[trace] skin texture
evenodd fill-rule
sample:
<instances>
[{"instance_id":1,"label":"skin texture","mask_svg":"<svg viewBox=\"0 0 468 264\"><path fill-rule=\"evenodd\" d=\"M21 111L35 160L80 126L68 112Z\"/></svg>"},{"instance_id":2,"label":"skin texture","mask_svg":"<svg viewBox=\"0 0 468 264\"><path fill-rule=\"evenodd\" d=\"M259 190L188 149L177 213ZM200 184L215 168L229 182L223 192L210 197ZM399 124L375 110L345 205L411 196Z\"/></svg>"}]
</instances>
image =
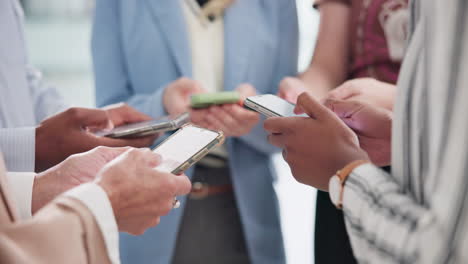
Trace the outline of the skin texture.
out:
<instances>
[{"instance_id":1,"label":"skin texture","mask_svg":"<svg viewBox=\"0 0 468 264\"><path fill-rule=\"evenodd\" d=\"M287 77L280 83L278 95L283 98L295 104L298 96L303 92L307 91L314 95L318 100L324 98L328 92L344 82L349 77L349 57L351 52L350 39L349 24L351 13L351 7L337 2L331 1L320 6L320 22L318 35L313 58L308 69L297 77Z\"/></svg>"},{"instance_id":2,"label":"skin texture","mask_svg":"<svg viewBox=\"0 0 468 264\"><path fill-rule=\"evenodd\" d=\"M258 113L245 109L239 104L224 104L226 105L214 106L204 109L193 109L190 111L191 115L191 119L193 123L209 129L221 131L228 137L239 137L249 133L260 120L260 116ZM256 94L255 89L250 85L246 84L242 84L236 89L241 95L241 103L248 97Z\"/></svg>"},{"instance_id":3,"label":"skin texture","mask_svg":"<svg viewBox=\"0 0 468 264\"><path fill-rule=\"evenodd\" d=\"M346 82L337 88L329 92L326 99L345 100L350 100L357 101L366 102L378 107L382 107L392 112L397 90L395 85L382 82L376 80L371 78L360 78L358 79L354 79Z\"/></svg>"},{"instance_id":4,"label":"skin texture","mask_svg":"<svg viewBox=\"0 0 468 264\"><path fill-rule=\"evenodd\" d=\"M119 148L98 147L88 152L73 155L64 160L63 162L37 175L34 180L33 189L32 212L33 214L61 193L66 191L81 184L93 181L100 170L109 162L131 148L127 147Z\"/></svg>"},{"instance_id":5,"label":"skin texture","mask_svg":"<svg viewBox=\"0 0 468 264\"><path fill-rule=\"evenodd\" d=\"M249 133L252 129L260 121L260 115L252 111L244 109L241 104L228 104L217 106L213 106L203 109L190 109L190 95L200 93L206 93L206 91L199 82L186 78L181 78L167 86L163 96L163 101L167 112L171 115L178 115L186 112L190 112L191 122L198 126L223 132L226 137L238 137ZM255 90L251 85L243 84L236 89L241 95L241 102L247 97L257 94Z\"/></svg>"},{"instance_id":6,"label":"skin texture","mask_svg":"<svg viewBox=\"0 0 468 264\"><path fill-rule=\"evenodd\" d=\"M297 110L303 111L310 117L288 117L270 118L265 121L264 128L270 133L269 138L270 143L278 147L283 148L283 156L289 165L293 175L299 182L327 191L329 179L340 169L352 162L358 160L369 160L367 154L359 146L357 135L339 119L337 115L321 104L308 93L302 93L298 99Z\"/></svg>"},{"instance_id":7,"label":"skin texture","mask_svg":"<svg viewBox=\"0 0 468 264\"><path fill-rule=\"evenodd\" d=\"M339 100L329 99L324 104L331 110L349 127L357 134L361 148L367 152L372 162L379 166L387 166L391 164L391 136L393 115L392 111L382 107L377 106L373 104L362 101L344 100Z\"/></svg>"},{"instance_id":8,"label":"skin texture","mask_svg":"<svg viewBox=\"0 0 468 264\"><path fill-rule=\"evenodd\" d=\"M61 163L37 176L33 188L33 213L45 205L62 192L86 182L94 181L104 189L108 196L120 231L136 235L143 234L145 230L158 224L161 216L166 215L173 207L174 197L187 194L191 188L190 180L184 175L175 175L158 171L157 167L161 160L159 156L148 149L118 148L99 147L88 152L71 156Z\"/></svg>"},{"instance_id":9,"label":"skin texture","mask_svg":"<svg viewBox=\"0 0 468 264\"><path fill-rule=\"evenodd\" d=\"M173 82L166 87L164 92L163 99L164 106L167 112L172 116L176 116L184 113L189 111L190 105L190 99L191 95L201 93L205 93L205 91L200 83L191 79L183 77Z\"/></svg>"},{"instance_id":10,"label":"skin texture","mask_svg":"<svg viewBox=\"0 0 468 264\"><path fill-rule=\"evenodd\" d=\"M97 182L107 193L111 202L119 230L125 232L136 235L142 235L146 229L157 225L160 221L160 217L166 215L172 210L175 196L184 195L190 192L191 188L191 181L184 175L176 175L168 173L159 172L156 167L160 162L160 157L148 149L132 149L119 156L108 164L99 172Z\"/></svg>"},{"instance_id":11,"label":"skin texture","mask_svg":"<svg viewBox=\"0 0 468 264\"><path fill-rule=\"evenodd\" d=\"M135 122L150 120L148 116L138 112L127 105L123 104L119 104L103 109L71 108L45 120L36 128L35 149L36 154L35 171L43 171L61 162L71 155L77 153L85 152L98 146L121 147L127 146L140 147L145 147L151 145L158 135L141 138L131 139L114 139L95 136L91 131L103 129L110 129L117 126Z\"/></svg>"}]
</instances>

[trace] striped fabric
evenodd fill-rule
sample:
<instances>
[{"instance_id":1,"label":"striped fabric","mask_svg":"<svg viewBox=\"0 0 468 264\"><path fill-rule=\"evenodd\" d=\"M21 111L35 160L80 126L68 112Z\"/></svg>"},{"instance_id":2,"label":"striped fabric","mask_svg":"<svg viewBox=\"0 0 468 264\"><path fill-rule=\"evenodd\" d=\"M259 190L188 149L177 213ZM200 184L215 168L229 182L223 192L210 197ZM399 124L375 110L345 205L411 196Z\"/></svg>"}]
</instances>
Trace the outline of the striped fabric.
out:
<instances>
[{"instance_id":1,"label":"striped fabric","mask_svg":"<svg viewBox=\"0 0 468 264\"><path fill-rule=\"evenodd\" d=\"M364 165L354 170L346 184L344 195L344 210L347 227L355 255L360 263L468 263L468 26L468 0L415 0L412 4L411 38L399 81L399 95L395 109L395 116L393 128L392 175L388 174L371 165Z\"/></svg>"}]
</instances>

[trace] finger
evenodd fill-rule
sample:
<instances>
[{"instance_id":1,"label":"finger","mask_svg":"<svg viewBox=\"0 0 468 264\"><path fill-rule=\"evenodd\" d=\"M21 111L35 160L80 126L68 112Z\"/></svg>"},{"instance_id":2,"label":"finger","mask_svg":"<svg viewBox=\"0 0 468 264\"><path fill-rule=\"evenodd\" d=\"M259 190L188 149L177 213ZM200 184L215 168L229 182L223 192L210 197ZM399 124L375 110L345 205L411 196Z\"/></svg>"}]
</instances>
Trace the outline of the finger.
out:
<instances>
[{"instance_id":1,"label":"finger","mask_svg":"<svg viewBox=\"0 0 468 264\"><path fill-rule=\"evenodd\" d=\"M231 116L233 118L240 124L249 124L252 122L259 122L260 118L260 115L256 112L242 108L241 106L235 105L225 105L224 108Z\"/></svg>"},{"instance_id":2,"label":"finger","mask_svg":"<svg viewBox=\"0 0 468 264\"><path fill-rule=\"evenodd\" d=\"M324 105L342 119L345 119L350 118L364 107L364 103L359 101L353 101L355 100L349 101L329 99L325 101Z\"/></svg>"},{"instance_id":3,"label":"finger","mask_svg":"<svg viewBox=\"0 0 468 264\"><path fill-rule=\"evenodd\" d=\"M323 105L318 102L313 96L308 93L305 92L300 95L298 99L297 104L306 114L312 118L319 120L324 120L334 116L332 112Z\"/></svg>"},{"instance_id":4,"label":"finger","mask_svg":"<svg viewBox=\"0 0 468 264\"><path fill-rule=\"evenodd\" d=\"M135 149L131 150L130 155L138 166L145 166L150 169L152 169L156 167L161 163L162 157L158 154L154 153L154 152L147 148L142 148L140 149Z\"/></svg>"},{"instance_id":5,"label":"finger","mask_svg":"<svg viewBox=\"0 0 468 264\"><path fill-rule=\"evenodd\" d=\"M297 115L300 115L305 113L301 106L297 105L296 105L294 109L294 113Z\"/></svg>"},{"instance_id":6,"label":"finger","mask_svg":"<svg viewBox=\"0 0 468 264\"><path fill-rule=\"evenodd\" d=\"M199 123L202 122L209 113L209 110L207 109L191 109L190 112L190 118L191 122L195 123Z\"/></svg>"},{"instance_id":7,"label":"finger","mask_svg":"<svg viewBox=\"0 0 468 264\"><path fill-rule=\"evenodd\" d=\"M342 100L349 99L354 96L358 95L361 92L353 85L349 85L345 83L345 84L342 85L333 90L328 93L326 98L329 99Z\"/></svg>"},{"instance_id":8,"label":"finger","mask_svg":"<svg viewBox=\"0 0 468 264\"><path fill-rule=\"evenodd\" d=\"M108 129L113 127L112 123L106 111L99 109L77 108L71 108L66 111L70 121L74 123L77 127L82 128L93 127L103 129Z\"/></svg>"},{"instance_id":9,"label":"finger","mask_svg":"<svg viewBox=\"0 0 468 264\"><path fill-rule=\"evenodd\" d=\"M215 119L222 120L224 124L227 128L235 130L236 129L240 126L239 122L235 119L233 117L229 112L224 109L228 107L229 106L224 106L222 107L211 108L209 112L217 118Z\"/></svg>"},{"instance_id":10,"label":"finger","mask_svg":"<svg viewBox=\"0 0 468 264\"><path fill-rule=\"evenodd\" d=\"M111 120L115 126L117 126L129 123L133 123L151 120L152 118L146 114L142 113L131 107L126 104L122 104L112 105L110 106L105 108L105 109L108 113Z\"/></svg>"},{"instance_id":11,"label":"finger","mask_svg":"<svg viewBox=\"0 0 468 264\"><path fill-rule=\"evenodd\" d=\"M268 139L269 143L276 147L283 148L285 147L285 135L283 134L270 134L269 136L268 134Z\"/></svg>"},{"instance_id":12,"label":"finger","mask_svg":"<svg viewBox=\"0 0 468 264\"><path fill-rule=\"evenodd\" d=\"M190 193L192 186L190 179L187 176L183 175L175 175L177 176L173 176L175 187L176 185L176 192L175 194L176 196L181 195L185 195L189 193Z\"/></svg>"},{"instance_id":13,"label":"finger","mask_svg":"<svg viewBox=\"0 0 468 264\"><path fill-rule=\"evenodd\" d=\"M250 84L241 84L235 89L239 92L241 96L241 101L243 101L248 97L256 95L256 89Z\"/></svg>"},{"instance_id":14,"label":"finger","mask_svg":"<svg viewBox=\"0 0 468 264\"><path fill-rule=\"evenodd\" d=\"M101 146L92 150L93 152L97 152L98 153L103 157L104 157L105 161L108 162L114 159L130 149L130 147L109 147Z\"/></svg>"},{"instance_id":15,"label":"finger","mask_svg":"<svg viewBox=\"0 0 468 264\"><path fill-rule=\"evenodd\" d=\"M280 134L287 133L295 126L294 121L295 117L272 117L274 118L269 118L264 121L264 129L268 132L274 134Z\"/></svg>"},{"instance_id":16,"label":"finger","mask_svg":"<svg viewBox=\"0 0 468 264\"><path fill-rule=\"evenodd\" d=\"M220 130L226 133L230 133L234 131L230 131L228 127L226 127L222 120L219 120L215 115L211 115L211 114L207 116L206 117L206 121L208 122L209 126L214 128L214 130Z\"/></svg>"},{"instance_id":17,"label":"finger","mask_svg":"<svg viewBox=\"0 0 468 264\"><path fill-rule=\"evenodd\" d=\"M199 81L197 81L187 78L182 78L177 81L177 86L179 86L183 94L188 95L205 92L202 85Z\"/></svg>"}]
</instances>

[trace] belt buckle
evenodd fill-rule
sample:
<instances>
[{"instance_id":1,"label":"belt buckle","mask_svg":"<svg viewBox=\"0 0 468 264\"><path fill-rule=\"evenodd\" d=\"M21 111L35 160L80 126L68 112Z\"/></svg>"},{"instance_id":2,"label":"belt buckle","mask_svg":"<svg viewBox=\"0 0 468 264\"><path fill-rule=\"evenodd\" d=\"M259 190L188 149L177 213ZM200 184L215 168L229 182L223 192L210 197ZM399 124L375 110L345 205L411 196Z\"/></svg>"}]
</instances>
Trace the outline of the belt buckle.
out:
<instances>
[{"instance_id":1,"label":"belt buckle","mask_svg":"<svg viewBox=\"0 0 468 264\"><path fill-rule=\"evenodd\" d=\"M193 182L192 189L190 194L190 198L194 199L199 200L206 198L209 194L209 186L206 184L199 182L195 182L194 184Z\"/></svg>"}]
</instances>

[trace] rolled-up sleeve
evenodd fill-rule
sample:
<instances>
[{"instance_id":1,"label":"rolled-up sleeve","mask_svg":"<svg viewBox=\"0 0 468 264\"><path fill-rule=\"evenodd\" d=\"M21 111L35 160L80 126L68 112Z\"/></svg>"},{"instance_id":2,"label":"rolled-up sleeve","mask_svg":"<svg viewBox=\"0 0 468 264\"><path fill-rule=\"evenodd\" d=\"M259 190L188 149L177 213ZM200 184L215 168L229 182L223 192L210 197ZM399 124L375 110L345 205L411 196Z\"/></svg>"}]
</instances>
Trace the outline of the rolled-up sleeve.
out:
<instances>
[{"instance_id":1,"label":"rolled-up sleeve","mask_svg":"<svg viewBox=\"0 0 468 264\"><path fill-rule=\"evenodd\" d=\"M32 217L31 209L33 188L34 181L36 174L31 172L7 172L7 178L12 192L11 192L18 208L18 212L21 220L26 220Z\"/></svg>"},{"instance_id":2,"label":"rolled-up sleeve","mask_svg":"<svg viewBox=\"0 0 468 264\"><path fill-rule=\"evenodd\" d=\"M118 229L111 203L105 191L98 185L94 183L87 183L70 190L64 194L65 196L72 197L82 202L91 212L93 214L102 233L107 251L112 264L116 264L120 263Z\"/></svg>"}]
</instances>

